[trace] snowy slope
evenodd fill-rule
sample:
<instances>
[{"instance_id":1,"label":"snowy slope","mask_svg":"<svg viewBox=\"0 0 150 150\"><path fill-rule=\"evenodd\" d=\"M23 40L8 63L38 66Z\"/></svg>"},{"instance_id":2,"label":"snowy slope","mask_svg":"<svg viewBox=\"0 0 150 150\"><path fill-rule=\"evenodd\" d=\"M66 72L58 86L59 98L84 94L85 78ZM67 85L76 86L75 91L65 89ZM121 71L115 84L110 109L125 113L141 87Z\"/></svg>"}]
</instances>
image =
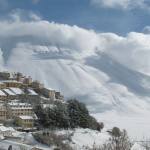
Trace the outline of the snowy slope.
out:
<instances>
[{"instance_id":1,"label":"snowy slope","mask_svg":"<svg viewBox=\"0 0 150 150\"><path fill-rule=\"evenodd\" d=\"M136 119L140 116L144 116L145 125L150 120L146 118L149 114L150 106L150 78L149 76L130 69L122 65L116 61L110 56L104 53L98 53L90 56L84 57L79 57L74 54L70 54L67 52L56 52L53 50L46 53L40 50L36 50L36 51L29 47L29 49L22 49L23 52L20 52L21 47L14 49L9 58L6 62L6 68L13 71L19 71L24 73L27 75L31 75L34 79L38 79L42 82L48 87L59 90L68 98L73 98L75 97L87 104L89 108L91 113L95 115L100 121L104 121L112 125L116 125L121 126L119 120L114 120L114 116L112 119L112 113L121 118L126 118L123 122L123 126L121 125L122 129L127 127L124 123L128 116L130 121L132 117ZM142 119L137 129L143 126L140 124L144 124ZM136 122L132 122L133 127L137 127ZM146 131L146 130L140 134L141 138ZM132 133L133 136L138 134L136 133ZM131 126L128 126L128 127L130 130ZM25 65L28 63L29 65Z\"/></svg>"},{"instance_id":2,"label":"snowy slope","mask_svg":"<svg viewBox=\"0 0 150 150\"><path fill-rule=\"evenodd\" d=\"M106 111L109 109L120 109L126 111L135 111L138 109L142 109L144 108L149 109L150 91L150 77L138 72L129 69L115 61L112 58L105 54L98 54L97 56L93 56L80 60L72 59L54 58L55 59L47 58L45 60L40 52L41 57L36 58L35 55L31 54L25 58L21 61L11 57L8 63L8 68L13 70L20 71L26 74L32 75L33 79L38 79L44 83L48 87L62 91L66 97L77 97L88 105L91 109L91 111L100 112ZM27 60L31 66L26 65ZM21 56L16 57L25 57L25 55Z\"/></svg>"}]
</instances>

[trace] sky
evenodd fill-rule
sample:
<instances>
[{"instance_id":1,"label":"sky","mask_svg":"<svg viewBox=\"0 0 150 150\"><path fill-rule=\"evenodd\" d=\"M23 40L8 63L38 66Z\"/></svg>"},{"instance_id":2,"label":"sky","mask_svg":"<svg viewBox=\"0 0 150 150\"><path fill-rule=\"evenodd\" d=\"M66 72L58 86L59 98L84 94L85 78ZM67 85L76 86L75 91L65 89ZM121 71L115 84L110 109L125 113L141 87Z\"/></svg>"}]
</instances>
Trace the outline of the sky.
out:
<instances>
[{"instance_id":1,"label":"sky","mask_svg":"<svg viewBox=\"0 0 150 150\"><path fill-rule=\"evenodd\" d=\"M90 80L91 85L93 85L93 90L99 88L97 81L100 78L95 77L94 72L101 71L98 67L103 60L106 63L113 60L129 69L142 73L149 76L150 74L150 18L149 20L150 12L149 0L70 0L0 0L0 69L3 70L7 69L15 71L20 71L27 74L46 83L54 88L59 88L66 93L72 88L71 95L78 89L82 88L83 86L88 87L87 82L83 77ZM73 80L77 82L76 87L70 87L71 85L67 82L70 75L70 81ZM83 67L90 67L86 73ZM59 76L60 72L64 72L64 76ZM150 86L144 81L144 86ZM52 70L49 66L54 67L53 72ZM89 93L90 88L85 93ZM104 56L108 54L108 58ZM45 82L45 78L49 81ZM80 82L81 78L84 82Z\"/></svg>"},{"instance_id":2,"label":"sky","mask_svg":"<svg viewBox=\"0 0 150 150\"><path fill-rule=\"evenodd\" d=\"M125 35L129 32L134 31L139 32L143 31L144 27L150 24L150 5L149 0L0 0L0 11L1 17L18 9L19 9L25 12L31 11L40 16L44 19L50 21L71 25L77 25L84 28L88 29L92 29L99 32L111 32L116 33L120 35Z\"/></svg>"},{"instance_id":3,"label":"sky","mask_svg":"<svg viewBox=\"0 0 150 150\"><path fill-rule=\"evenodd\" d=\"M15 52L19 50L19 54L21 54L28 57L22 49L26 49L30 47L31 51L28 50L28 55L34 53L33 49L37 48L44 52L46 48L50 52L52 46L57 51L61 51L64 59L73 58L79 60L84 59L90 56L95 56L102 52L106 53L118 62L127 67L145 74L150 75L150 62L149 58L150 52L150 1L148 0L12 0L0 0L0 28L1 28L0 32L1 64L7 65L10 61L13 63L12 58ZM21 56L16 55L17 59Z\"/></svg>"}]
</instances>

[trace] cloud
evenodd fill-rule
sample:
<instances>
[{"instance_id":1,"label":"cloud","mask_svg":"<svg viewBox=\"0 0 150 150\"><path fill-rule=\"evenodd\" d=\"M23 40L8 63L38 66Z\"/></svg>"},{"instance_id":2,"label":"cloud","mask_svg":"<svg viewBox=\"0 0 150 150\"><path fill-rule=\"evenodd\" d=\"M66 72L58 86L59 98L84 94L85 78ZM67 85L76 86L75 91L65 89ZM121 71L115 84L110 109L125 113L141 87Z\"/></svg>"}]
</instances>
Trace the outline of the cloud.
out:
<instances>
[{"instance_id":1,"label":"cloud","mask_svg":"<svg viewBox=\"0 0 150 150\"><path fill-rule=\"evenodd\" d=\"M33 5L34 4L37 4L41 1L39 0L32 0Z\"/></svg>"},{"instance_id":2,"label":"cloud","mask_svg":"<svg viewBox=\"0 0 150 150\"><path fill-rule=\"evenodd\" d=\"M149 58L150 54L150 42L149 44L150 38L150 34L138 33L134 32L130 32L126 37L121 37L113 34L107 33L100 35L105 37L106 43L104 44L105 46L105 52L112 56L113 58L122 64L134 70L136 70L145 73L150 73L150 68L149 70L150 64Z\"/></svg>"},{"instance_id":3,"label":"cloud","mask_svg":"<svg viewBox=\"0 0 150 150\"><path fill-rule=\"evenodd\" d=\"M0 32L0 46L2 49L5 57L9 58L13 50L21 43L31 43L29 48L29 44L25 44L26 48L23 49L46 49L46 46L49 51L51 46L56 47L60 53L55 55L59 55L59 58L66 57L64 58L69 58L77 59L83 61L85 58L98 55L97 51L105 52L106 53L122 64L132 69L148 74L150 74L150 61L148 57L150 54L150 34L132 32L128 33L125 37L112 33L97 33L93 30L89 30L75 26L71 26L64 24L59 24L54 22L50 22L43 20L35 14L29 13L27 19L22 19L20 14L16 13L11 15L16 19L9 19L0 21L0 28L4 28ZM31 16L35 15L39 19L35 19ZM20 48L20 53L23 52ZM147 30L150 27L146 27Z\"/></svg>"},{"instance_id":4,"label":"cloud","mask_svg":"<svg viewBox=\"0 0 150 150\"><path fill-rule=\"evenodd\" d=\"M91 0L92 4L93 4L100 7L109 8L121 9L125 10L129 9L142 8L149 8L149 5L146 0Z\"/></svg>"},{"instance_id":5,"label":"cloud","mask_svg":"<svg viewBox=\"0 0 150 150\"><path fill-rule=\"evenodd\" d=\"M35 14L29 13L25 17L19 10L4 20L0 20L0 28L4 29L0 31L0 60L1 66L13 71L20 71L27 75L31 75L34 79L38 79L47 86L62 91L66 97L79 97L89 105L93 111L98 111L112 108L117 103L127 106L127 102L132 99L135 104L134 106L141 100L130 92L126 85L130 83L127 83L123 85L111 80L111 75L102 71L99 67L95 67L94 65L86 64L87 59L91 59L98 66L104 65L105 69L107 68L103 61L98 61L103 57L106 61L110 61L109 65L113 64L113 60L129 68L146 74L150 74L150 61L148 56L150 56L150 34L131 32L126 35L128 36L122 36L112 33L100 33L75 26L71 26L66 24L61 24L44 20L39 17ZM115 69L110 67L110 72L112 72L112 76L115 76L119 71L119 75L122 69L118 65ZM130 81L135 78L135 74L131 77L127 70L125 70L126 74L120 75L126 78ZM136 82L138 77L130 84L139 84L132 87L141 87L140 82ZM105 58L100 54L104 53L109 56ZM146 80L146 85L148 88L149 85ZM32 17L33 15L39 18Z\"/></svg>"}]
</instances>

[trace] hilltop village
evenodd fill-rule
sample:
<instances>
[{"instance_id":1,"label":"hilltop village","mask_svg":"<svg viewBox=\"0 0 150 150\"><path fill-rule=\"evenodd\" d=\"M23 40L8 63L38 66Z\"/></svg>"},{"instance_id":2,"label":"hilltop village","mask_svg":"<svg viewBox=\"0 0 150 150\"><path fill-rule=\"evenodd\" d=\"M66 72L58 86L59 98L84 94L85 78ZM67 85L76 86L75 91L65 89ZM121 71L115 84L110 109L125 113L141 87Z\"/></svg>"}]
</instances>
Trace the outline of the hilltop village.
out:
<instances>
[{"instance_id":1,"label":"hilltop village","mask_svg":"<svg viewBox=\"0 0 150 150\"><path fill-rule=\"evenodd\" d=\"M30 76L25 76L21 73L11 73L6 71L4 72L0 72L0 150L48 150L57 148L60 150L72 150L71 143L74 132L77 128L83 129L94 130L100 133L104 126L104 124L97 121L94 117L89 114L89 112L84 103L80 102L75 99L64 100L64 96L58 91L52 89L46 88L43 84L38 81L34 81ZM63 136L59 133L61 130L64 131ZM73 144L72 147L77 146Z\"/></svg>"},{"instance_id":2,"label":"hilltop village","mask_svg":"<svg viewBox=\"0 0 150 150\"><path fill-rule=\"evenodd\" d=\"M0 72L0 123L4 123L13 121L16 124L16 128L22 130L32 130L36 127L34 125L36 120L38 119L34 112L34 105L38 103L39 104L43 107L47 107L51 105L51 103L55 102L56 101L64 101L64 96L59 92L51 89L45 88L43 84L42 84L38 81L33 81L31 77L27 77L20 73Z\"/></svg>"}]
</instances>

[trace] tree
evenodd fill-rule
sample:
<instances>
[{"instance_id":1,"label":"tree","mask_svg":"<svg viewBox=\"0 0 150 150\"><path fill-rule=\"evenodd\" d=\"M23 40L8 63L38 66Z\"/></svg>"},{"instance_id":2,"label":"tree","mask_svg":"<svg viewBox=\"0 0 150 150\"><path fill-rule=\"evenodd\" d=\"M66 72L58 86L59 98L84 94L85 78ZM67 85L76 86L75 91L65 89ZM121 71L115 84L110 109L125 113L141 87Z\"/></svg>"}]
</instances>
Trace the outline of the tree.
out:
<instances>
[{"instance_id":1,"label":"tree","mask_svg":"<svg viewBox=\"0 0 150 150\"><path fill-rule=\"evenodd\" d=\"M104 126L104 124L99 124L95 118L89 115L89 112L87 108L84 103L80 102L75 99L71 99L73 100L69 100L68 103L68 111L70 119L70 127L73 128L77 127L88 128L96 130L101 131L101 130Z\"/></svg>"},{"instance_id":2,"label":"tree","mask_svg":"<svg viewBox=\"0 0 150 150\"><path fill-rule=\"evenodd\" d=\"M97 130L100 131L104 128L104 124L105 123L101 122L97 124Z\"/></svg>"},{"instance_id":3,"label":"tree","mask_svg":"<svg viewBox=\"0 0 150 150\"><path fill-rule=\"evenodd\" d=\"M67 107L66 105L61 103L57 103L56 107L50 108L48 109L47 114L48 112L49 124L50 126L62 128L68 128L70 124L69 113L68 115Z\"/></svg>"},{"instance_id":4,"label":"tree","mask_svg":"<svg viewBox=\"0 0 150 150\"><path fill-rule=\"evenodd\" d=\"M114 127L110 133L112 137L117 138L121 136L121 132L119 128L118 127Z\"/></svg>"},{"instance_id":5,"label":"tree","mask_svg":"<svg viewBox=\"0 0 150 150\"><path fill-rule=\"evenodd\" d=\"M37 105L34 109L34 111L38 118L38 120L41 126L42 124L44 127L48 127L49 125L48 121L49 121L48 115L46 111L47 110L45 110L40 106L42 105Z\"/></svg>"},{"instance_id":6,"label":"tree","mask_svg":"<svg viewBox=\"0 0 150 150\"><path fill-rule=\"evenodd\" d=\"M88 125L89 121L89 114L88 110L85 105L86 104L84 104L80 102L75 99L71 100L69 100L68 103L68 111L70 119L70 127L72 128L79 127L88 128L89 124Z\"/></svg>"},{"instance_id":7,"label":"tree","mask_svg":"<svg viewBox=\"0 0 150 150\"><path fill-rule=\"evenodd\" d=\"M99 124L95 118L89 115L89 112L85 105L85 104L82 103L74 99L75 100L69 100L67 104L65 103L59 102L55 103L52 107L49 107L45 109L40 106L42 105L38 105L36 106L34 111L36 114L37 115L39 124L47 128L77 128L75 127L89 128L100 131L103 127L103 124Z\"/></svg>"},{"instance_id":8,"label":"tree","mask_svg":"<svg viewBox=\"0 0 150 150\"><path fill-rule=\"evenodd\" d=\"M114 127L110 133L111 137L109 141L110 142L108 142L102 146L99 150L130 150L132 146L132 145L128 137L126 130L121 131L118 127Z\"/></svg>"},{"instance_id":9,"label":"tree","mask_svg":"<svg viewBox=\"0 0 150 150\"><path fill-rule=\"evenodd\" d=\"M35 111L35 112L39 119L39 123L44 127L49 128L68 128L70 124L70 122L68 121L70 121L67 109L67 106L65 104L61 103L57 103L56 105L53 105L53 107L51 107L44 109L39 105L40 106L36 106Z\"/></svg>"}]
</instances>

